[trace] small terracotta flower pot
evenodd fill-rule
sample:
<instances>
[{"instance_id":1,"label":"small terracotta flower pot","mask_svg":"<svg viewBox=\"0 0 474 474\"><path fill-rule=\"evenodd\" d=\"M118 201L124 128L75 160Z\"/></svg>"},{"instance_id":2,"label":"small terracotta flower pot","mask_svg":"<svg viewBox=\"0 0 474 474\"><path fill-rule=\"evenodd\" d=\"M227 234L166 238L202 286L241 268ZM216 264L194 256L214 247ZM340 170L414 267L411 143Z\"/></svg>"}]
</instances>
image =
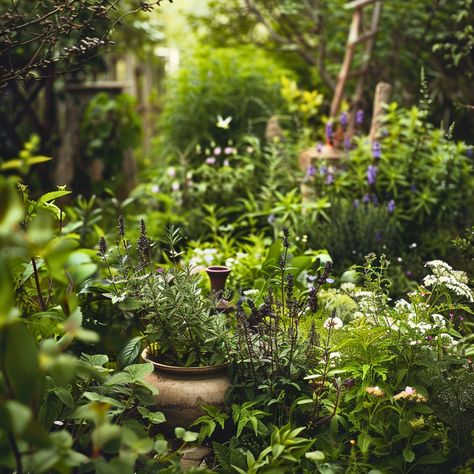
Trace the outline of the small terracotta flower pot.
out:
<instances>
[{"instance_id":1,"label":"small terracotta flower pot","mask_svg":"<svg viewBox=\"0 0 474 474\"><path fill-rule=\"evenodd\" d=\"M224 266L211 266L206 268L206 271L210 279L211 289L217 293L222 292L225 288L226 280L231 271L230 267Z\"/></svg>"}]
</instances>

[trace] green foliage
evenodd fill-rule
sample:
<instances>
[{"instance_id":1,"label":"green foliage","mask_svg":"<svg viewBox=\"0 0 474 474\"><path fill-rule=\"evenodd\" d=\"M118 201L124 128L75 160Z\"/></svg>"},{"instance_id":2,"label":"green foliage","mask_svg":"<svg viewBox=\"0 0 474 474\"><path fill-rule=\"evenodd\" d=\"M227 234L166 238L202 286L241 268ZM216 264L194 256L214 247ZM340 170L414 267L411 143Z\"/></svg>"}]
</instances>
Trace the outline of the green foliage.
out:
<instances>
[{"instance_id":1,"label":"green foliage","mask_svg":"<svg viewBox=\"0 0 474 474\"><path fill-rule=\"evenodd\" d=\"M88 104L83 115L81 125L81 140L84 146L84 155L91 161L95 159L103 160L105 167L105 174L109 179L116 176L120 171L125 150L132 150L140 144L141 132L141 120L136 110L136 102L134 98L126 94L120 94L112 96L104 92L96 95Z\"/></svg>"},{"instance_id":2,"label":"green foliage","mask_svg":"<svg viewBox=\"0 0 474 474\"><path fill-rule=\"evenodd\" d=\"M225 49L211 49L201 46L191 57L187 58L177 77L171 80L161 121L164 135L164 151L174 153L178 150L182 153L198 144L205 148L211 142L218 146L224 147L229 139L234 140L241 134L252 130L261 134L265 126L265 119L277 111L282 102L279 83L280 77L287 74L265 55L253 48Z\"/></svg>"}]
</instances>

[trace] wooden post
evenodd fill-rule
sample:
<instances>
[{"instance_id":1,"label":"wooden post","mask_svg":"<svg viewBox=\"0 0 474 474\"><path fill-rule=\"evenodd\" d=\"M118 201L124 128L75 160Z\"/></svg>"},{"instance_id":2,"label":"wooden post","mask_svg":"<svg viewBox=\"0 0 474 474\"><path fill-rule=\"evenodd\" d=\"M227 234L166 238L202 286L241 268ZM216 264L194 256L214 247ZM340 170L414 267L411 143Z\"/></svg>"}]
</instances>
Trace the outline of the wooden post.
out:
<instances>
[{"instance_id":1,"label":"wooden post","mask_svg":"<svg viewBox=\"0 0 474 474\"><path fill-rule=\"evenodd\" d=\"M377 84L375 92L373 108L373 112L370 133L369 135L370 141L375 141L378 137L379 133L382 123L382 119L384 112L383 105L388 104L390 99L392 86L390 84L381 82Z\"/></svg>"},{"instance_id":2,"label":"wooden post","mask_svg":"<svg viewBox=\"0 0 474 474\"><path fill-rule=\"evenodd\" d=\"M362 20L362 12L360 8L358 8L353 15L344 58L340 73L339 74L333 99L331 105L330 116L334 118L338 112L342 101L345 85L347 81L354 54L357 41Z\"/></svg>"}]
</instances>

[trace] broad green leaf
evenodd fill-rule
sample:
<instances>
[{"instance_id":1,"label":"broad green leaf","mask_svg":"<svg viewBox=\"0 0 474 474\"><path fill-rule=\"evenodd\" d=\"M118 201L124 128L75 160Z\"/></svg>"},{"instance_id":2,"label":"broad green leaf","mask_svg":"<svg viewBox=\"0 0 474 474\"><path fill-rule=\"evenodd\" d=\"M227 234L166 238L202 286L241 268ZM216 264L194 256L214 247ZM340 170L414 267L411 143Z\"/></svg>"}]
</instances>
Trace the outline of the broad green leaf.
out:
<instances>
[{"instance_id":1,"label":"broad green leaf","mask_svg":"<svg viewBox=\"0 0 474 474\"><path fill-rule=\"evenodd\" d=\"M358 439L358 445L360 449L363 454L367 454L371 443L372 439L371 435L364 431L359 434Z\"/></svg>"},{"instance_id":2,"label":"broad green leaf","mask_svg":"<svg viewBox=\"0 0 474 474\"><path fill-rule=\"evenodd\" d=\"M40 205L54 200L69 194L71 193L71 191L63 190L59 190L57 191L49 192L43 195L38 199L37 204Z\"/></svg>"},{"instance_id":3,"label":"broad green leaf","mask_svg":"<svg viewBox=\"0 0 474 474\"><path fill-rule=\"evenodd\" d=\"M123 368L132 364L136 362L137 359L140 354L144 337L142 336L136 336L129 341L123 348L118 355L117 361L119 368Z\"/></svg>"},{"instance_id":4,"label":"broad green leaf","mask_svg":"<svg viewBox=\"0 0 474 474\"><path fill-rule=\"evenodd\" d=\"M8 235L23 218L24 214L24 210L23 203L19 194L13 181L0 177L0 235Z\"/></svg>"},{"instance_id":5,"label":"broad green leaf","mask_svg":"<svg viewBox=\"0 0 474 474\"><path fill-rule=\"evenodd\" d=\"M410 463L414 461L415 459L415 453L411 450L407 448L406 448L404 449L403 450L403 458L404 458L406 462Z\"/></svg>"},{"instance_id":6,"label":"broad green leaf","mask_svg":"<svg viewBox=\"0 0 474 474\"><path fill-rule=\"evenodd\" d=\"M154 369L153 364L149 363L142 364L135 364L127 366L124 370L125 372L129 373L132 378L133 383L142 379L146 376L152 373Z\"/></svg>"},{"instance_id":7,"label":"broad green leaf","mask_svg":"<svg viewBox=\"0 0 474 474\"><path fill-rule=\"evenodd\" d=\"M5 370L13 390L13 394L18 401L27 405L30 405L39 393L39 388L43 378L39 370L39 360L37 347L30 333L24 324L19 322L4 329L5 332L4 337L5 344L4 357Z\"/></svg>"}]
</instances>

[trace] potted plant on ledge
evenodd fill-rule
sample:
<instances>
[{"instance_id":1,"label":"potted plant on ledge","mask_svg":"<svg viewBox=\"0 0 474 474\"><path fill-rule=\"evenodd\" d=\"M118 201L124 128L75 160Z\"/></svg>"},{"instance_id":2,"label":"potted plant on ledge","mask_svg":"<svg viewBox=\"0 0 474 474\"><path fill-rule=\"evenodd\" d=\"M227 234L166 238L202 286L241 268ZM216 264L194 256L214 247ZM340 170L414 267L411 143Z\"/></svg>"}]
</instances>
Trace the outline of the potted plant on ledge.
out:
<instances>
[{"instance_id":1,"label":"potted plant on ledge","mask_svg":"<svg viewBox=\"0 0 474 474\"><path fill-rule=\"evenodd\" d=\"M139 264L131 265L133 248L126 239L123 221L119 221L119 230L121 237L116 250L121 271L125 278L117 278L107 261L107 249L103 244L100 253L105 261L111 285L111 298L115 292L115 300L137 309L143 336L134 338L122 351L118 361L123 360L123 352L131 352L132 344L146 346L141 355L143 360L153 364L155 371L147 377L147 382L159 389L156 399L161 411L166 415L168 427L187 426L204 413L200 406L207 405L223 406L225 393L230 385L227 369L230 356L230 322L228 316L218 310L219 300L215 291L205 295L201 283L201 275L190 268L179 264L177 246L181 238L178 230L170 228L165 236L165 246L169 249L165 257L169 264L158 270L152 260L152 246L147 236L144 221L140 225L140 234L136 248Z\"/></svg>"}]
</instances>

